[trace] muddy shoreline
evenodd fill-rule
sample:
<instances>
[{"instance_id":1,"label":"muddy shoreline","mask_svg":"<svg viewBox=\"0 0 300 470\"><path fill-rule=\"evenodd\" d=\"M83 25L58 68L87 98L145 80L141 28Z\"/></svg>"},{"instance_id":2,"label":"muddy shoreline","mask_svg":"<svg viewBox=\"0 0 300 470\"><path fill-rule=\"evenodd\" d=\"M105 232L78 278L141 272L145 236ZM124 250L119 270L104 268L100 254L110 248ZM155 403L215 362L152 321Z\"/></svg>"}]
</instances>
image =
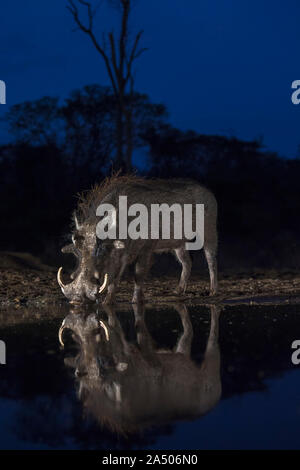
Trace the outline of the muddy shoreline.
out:
<instances>
[{"instance_id":1,"label":"muddy shoreline","mask_svg":"<svg viewBox=\"0 0 300 470\"><path fill-rule=\"evenodd\" d=\"M197 274L192 275L185 295L180 297L174 293L179 277L179 273L160 277L152 275L145 284L145 301L152 304L184 301L188 304L205 304L218 303L230 305L242 303L250 304L265 303L300 303L300 274L289 272L277 272L273 271L268 273L220 273L219 290L218 295L209 297L209 285L208 278L203 274ZM0 272L0 305L1 309L8 307L18 308L29 306L41 307L59 303L63 305L67 303L57 284L55 268L46 267L40 268L24 267L1 267ZM133 280L130 274L122 282L116 298L118 303L130 303L133 290Z\"/></svg>"}]
</instances>

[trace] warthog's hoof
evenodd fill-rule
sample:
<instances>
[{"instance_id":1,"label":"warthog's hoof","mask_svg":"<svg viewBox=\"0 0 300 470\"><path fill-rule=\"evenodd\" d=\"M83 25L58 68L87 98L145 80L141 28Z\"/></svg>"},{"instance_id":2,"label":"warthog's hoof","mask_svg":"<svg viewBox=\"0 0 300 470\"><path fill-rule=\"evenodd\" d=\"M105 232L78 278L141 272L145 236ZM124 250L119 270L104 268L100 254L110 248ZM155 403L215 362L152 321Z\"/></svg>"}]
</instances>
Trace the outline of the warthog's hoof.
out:
<instances>
[{"instance_id":1,"label":"warthog's hoof","mask_svg":"<svg viewBox=\"0 0 300 470\"><path fill-rule=\"evenodd\" d=\"M210 297L217 295L217 290L212 290L209 292L209 296L212 296Z\"/></svg>"},{"instance_id":2,"label":"warthog's hoof","mask_svg":"<svg viewBox=\"0 0 300 470\"><path fill-rule=\"evenodd\" d=\"M175 290L175 294L181 296L183 296L184 295L186 290L186 286L181 286L179 284Z\"/></svg>"}]
</instances>

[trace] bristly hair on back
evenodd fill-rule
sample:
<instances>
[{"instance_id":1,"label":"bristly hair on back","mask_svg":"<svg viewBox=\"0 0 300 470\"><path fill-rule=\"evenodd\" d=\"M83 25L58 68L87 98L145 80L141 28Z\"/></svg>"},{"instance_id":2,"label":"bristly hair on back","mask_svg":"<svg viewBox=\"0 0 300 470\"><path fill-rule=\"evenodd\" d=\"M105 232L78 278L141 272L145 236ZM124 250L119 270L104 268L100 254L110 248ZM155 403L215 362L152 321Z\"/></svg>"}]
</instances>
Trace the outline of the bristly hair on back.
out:
<instances>
[{"instance_id":1,"label":"bristly hair on back","mask_svg":"<svg viewBox=\"0 0 300 470\"><path fill-rule=\"evenodd\" d=\"M142 177L138 176L132 172L132 174L120 175L120 171L119 171L106 178L99 184L96 184L89 190L84 191L78 195L78 203L76 212L78 216L80 221L86 220L90 218L95 216L97 208L105 196L111 192L116 186L135 183L140 184L146 184L146 180Z\"/></svg>"}]
</instances>

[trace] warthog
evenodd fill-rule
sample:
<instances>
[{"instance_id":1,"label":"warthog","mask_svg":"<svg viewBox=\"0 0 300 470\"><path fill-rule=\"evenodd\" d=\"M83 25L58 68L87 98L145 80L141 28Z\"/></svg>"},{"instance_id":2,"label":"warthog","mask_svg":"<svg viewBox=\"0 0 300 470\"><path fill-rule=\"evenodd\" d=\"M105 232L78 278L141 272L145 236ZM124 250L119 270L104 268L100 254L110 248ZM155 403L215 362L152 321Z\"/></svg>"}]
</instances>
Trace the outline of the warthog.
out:
<instances>
[{"instance_id":1,"label":"warthog","mask_svg":"<svg viewBox=\"0 0 300 470\"><path fill-rule=\"evenodd\" d=\"M97 314L83 316L76 313L70 313L63 322L59 332L59 338L62 345L64 330L71 329L73 338L79 344L79 353L74 357L65 358L65 364L74 369L78 384L77 393L83 404L85 411L101 424L120 434L128 434L138 432L153 425L165 424L176 420L197 418L207 413L216 406L221 397L220 354L218 342L218 331L220 308L210 305L211 317L210 332L201 366L194 362L191 357L191 348L193 337L193 329L186 306L182 305L174 305L181 319L183 329L173 350L157 349L144 321L144 304L135 304L133 308L135 317L135 325L138 345L126 341L124 332L112 307L105 306L108 320L101 320Z\"/></svg>"},{"instance_id":2,"label":"warthog","mask_svg":"<svg viewBox=\"0 0 300 470\"><path fill-rule=\"evenodd\" d=\"M175 238L175 228L174 219L169 216L170 228L170 238L166 239L162 237L161 218L159 228L158 239L151 238L103 240L99 239L96 232L97 225L101 219L96 214L99 205L110 204L116 208L118 221L118 205L120 196L126 196L128 207L138 204L143 204L150 212L154 204L159 205L165 204L169 207L175 204L184 211L187 204L194 208L198 204L204 205L204 235L203 247L209 270L210 278L210 293L215 294L217 290L217 266L216 262L217 244L217 205L215 197L209 190L190 180L147 180L133 176L115 176L106 180L102 185L96 187L87 193L80 199L77 210L74 214L74 230L72 236L72 243L63 248L62 252L72 252L78 259L76 271L71 275L72 282L65 284L62 279L62 267L58 273L58 282L65 296L74 304L80 303L85 299L95 300L101 292L107 291L104 303L113 303L116 290L126 266L135 262L135 283L132 303L143 301L143 283L151 265L153 253L173 251L182 266L181 278L177 290L178 294L184 293L186 289L191 270L191 259L186 246L187 238ZM194 209L191 214L193 227L197 227Z\"/></svg>"}]
</instances>

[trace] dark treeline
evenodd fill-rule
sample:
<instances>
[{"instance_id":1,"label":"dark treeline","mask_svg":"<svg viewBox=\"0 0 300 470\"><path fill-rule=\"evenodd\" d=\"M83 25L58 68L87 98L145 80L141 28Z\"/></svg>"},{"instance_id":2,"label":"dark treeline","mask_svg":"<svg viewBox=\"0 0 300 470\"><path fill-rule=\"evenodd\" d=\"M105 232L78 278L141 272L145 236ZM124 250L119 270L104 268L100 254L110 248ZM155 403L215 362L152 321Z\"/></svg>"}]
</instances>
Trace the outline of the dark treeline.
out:
<instances>
[{"instance_id":1,"label":"dark treeline","mask_svg":"<svg viewBox=\"0 0 300 470\"><path fill-rule=\"evenodd\" d=\"M128 98L133 120L133 131L134 163L138 164L138 171L146 176L163 178L186 177L195 179L213 190L219 202L219 224L221 264L227 267L233 266L282 267L294 268L299 265L298 242L300 231L299 215L300 211L299 185L300 173L300 159L286 159L263 149L262 143L257 141L247 142L232 138L202 135L192 131L184 132L171 126L168 122L164 105L151 103L146 95L135 93ZM0 174L1 216L0 249L30 251L53 261L67 233L71 213L76 204L76 195L118 169L116 162L116 130L114 125L117 108L115 97L108 88L92 85L73 92L65 101L49 97L12 106L5 117L13 139L11 144L0 147Z\"/></svg>"}]
</instances>

